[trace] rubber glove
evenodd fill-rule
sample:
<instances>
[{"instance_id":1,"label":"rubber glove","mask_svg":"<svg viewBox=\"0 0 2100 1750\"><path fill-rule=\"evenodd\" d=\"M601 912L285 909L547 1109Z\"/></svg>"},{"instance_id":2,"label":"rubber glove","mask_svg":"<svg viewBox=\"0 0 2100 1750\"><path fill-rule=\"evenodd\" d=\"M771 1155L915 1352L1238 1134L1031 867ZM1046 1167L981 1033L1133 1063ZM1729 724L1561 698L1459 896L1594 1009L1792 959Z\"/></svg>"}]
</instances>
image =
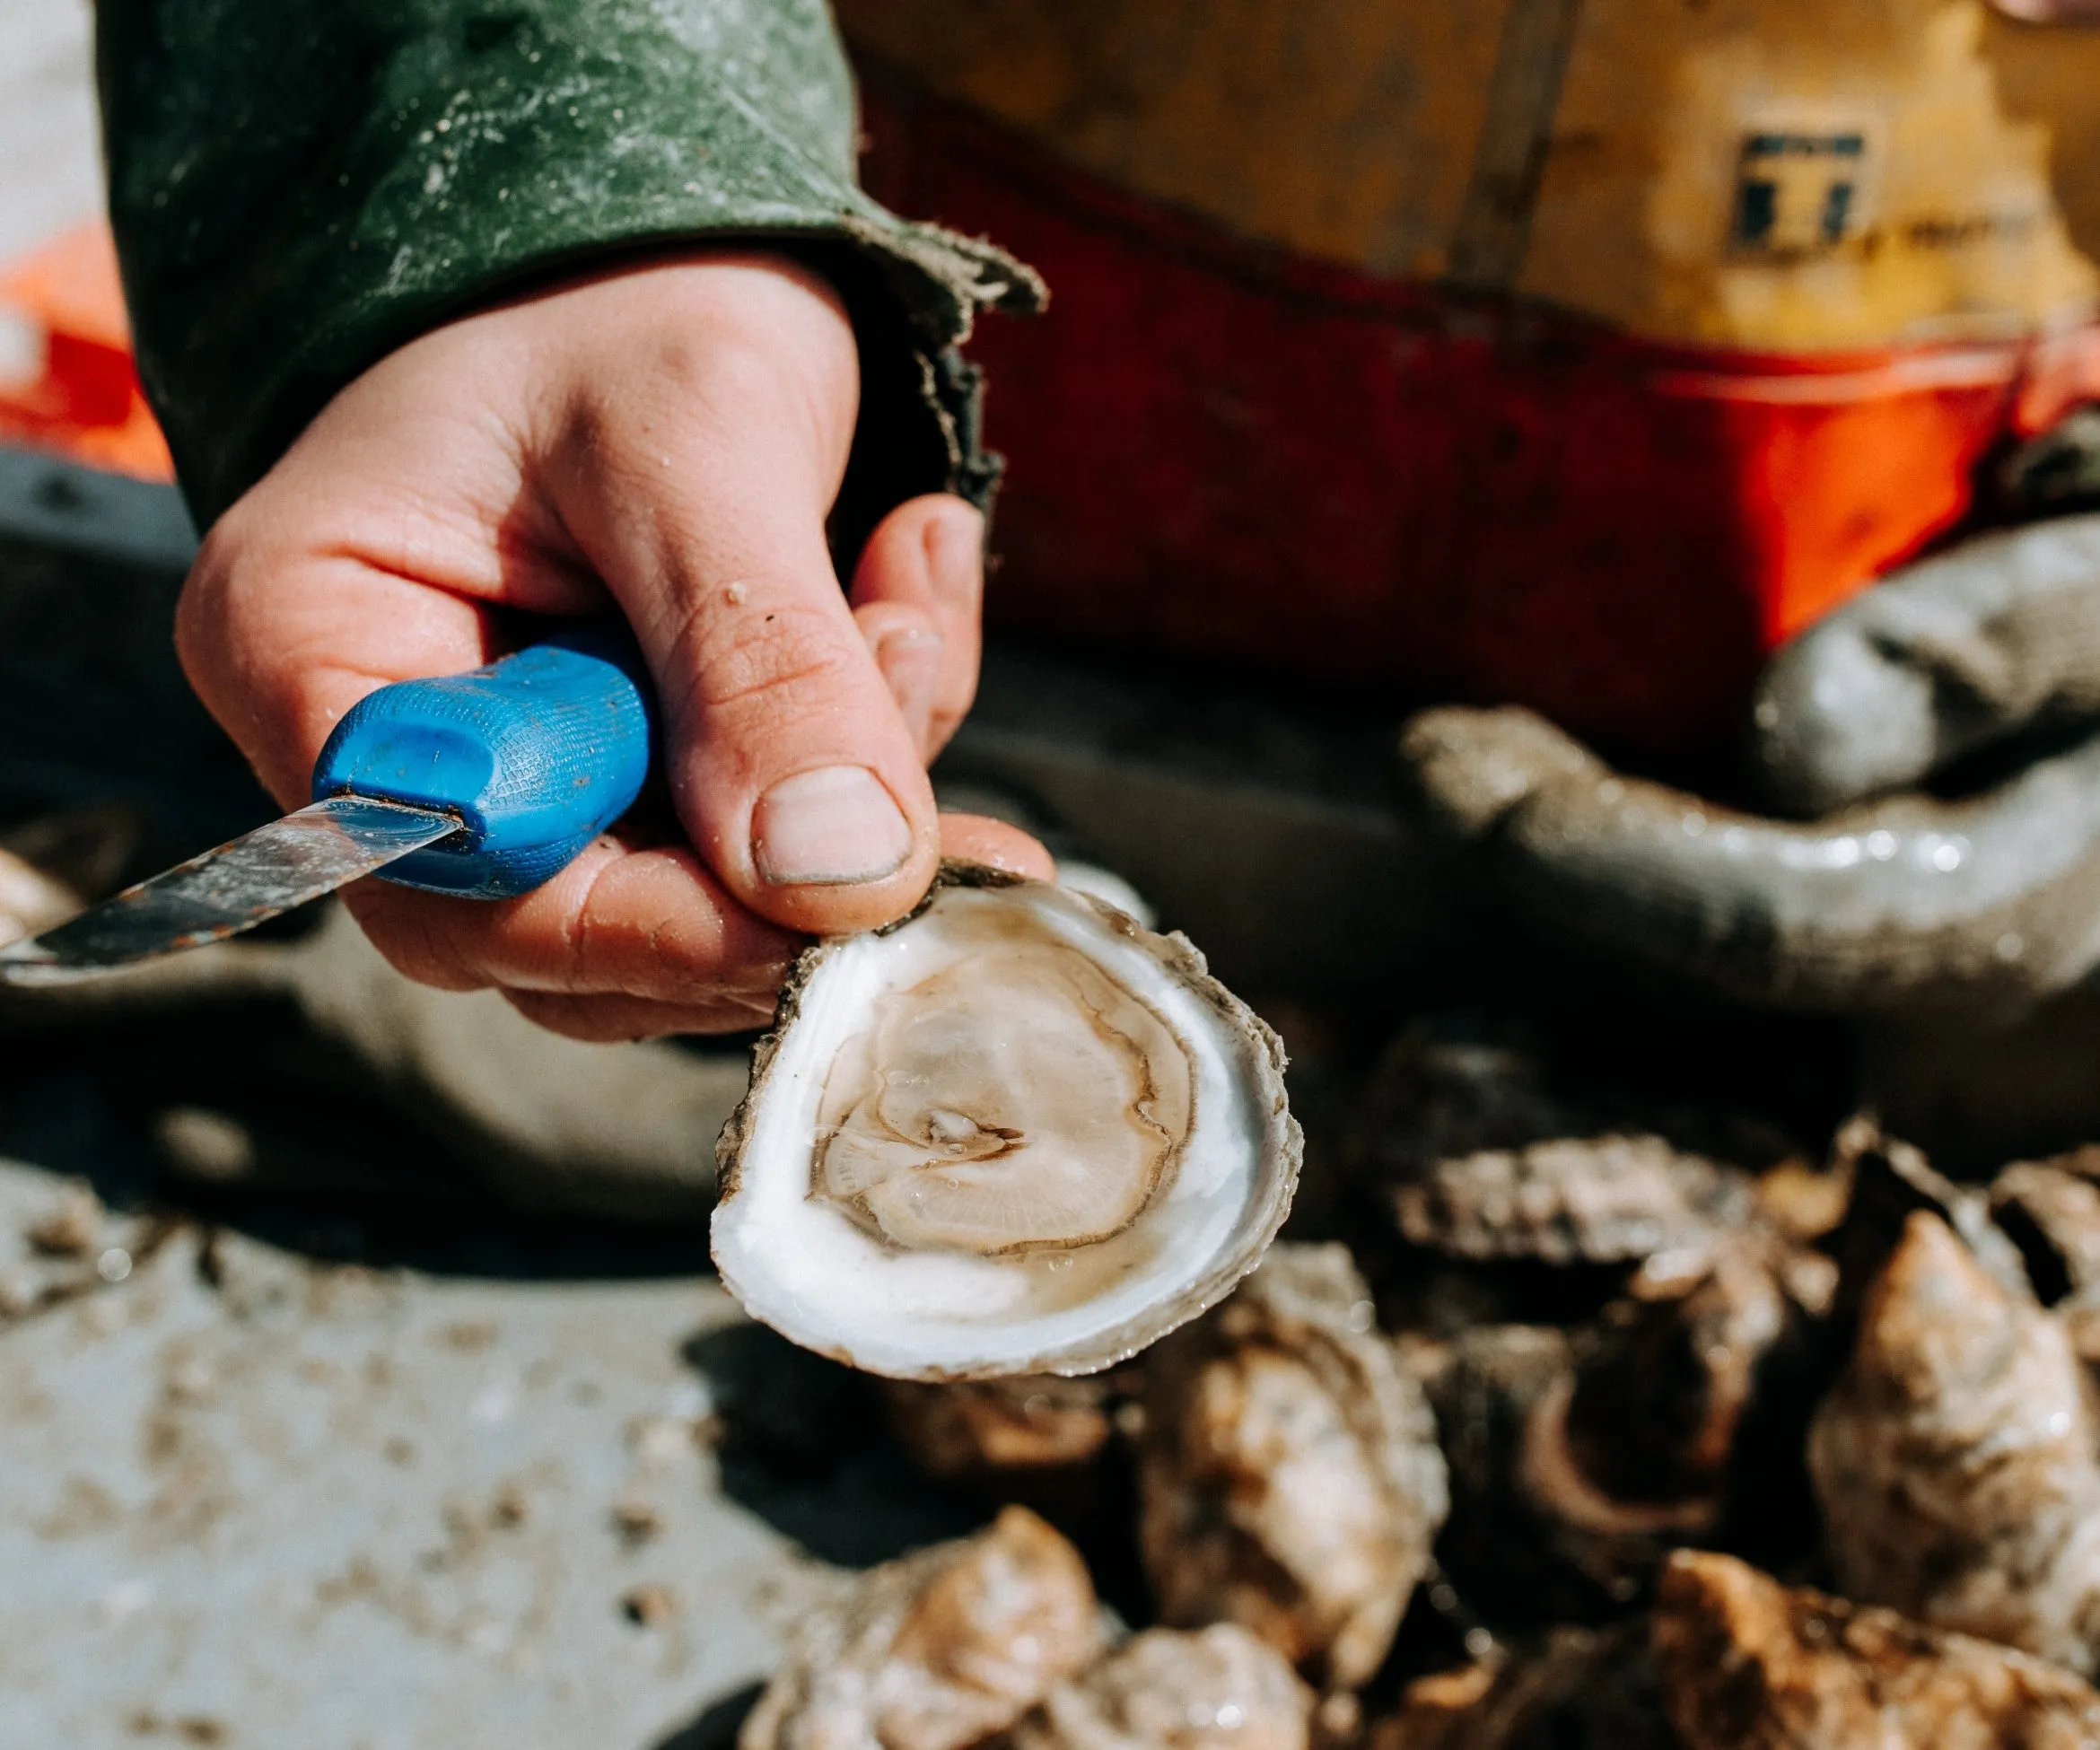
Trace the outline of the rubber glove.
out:
<instances>
[{"instance_id":1,"label":"rubber glove","mask_svg":"<svg viewBox=\"0 0 2100 1750\"><path fill-rule=\"evenodd\" d=\"M1751 739L1754 773L1770 813L1742 812L1616 772L1565 733L1523 710L1439 709L1413 719L1400 738L1403 774L1422 807L1507 904L1549 934L1755 1005L1844 1014L1913 1011L1919 1005L1959 1004L2013 1015L2082 981L2100 960L2100 515L2075 515L1986 535L1893 574L1780 651L1756 689Z\"/></svg>"}]
</instances>

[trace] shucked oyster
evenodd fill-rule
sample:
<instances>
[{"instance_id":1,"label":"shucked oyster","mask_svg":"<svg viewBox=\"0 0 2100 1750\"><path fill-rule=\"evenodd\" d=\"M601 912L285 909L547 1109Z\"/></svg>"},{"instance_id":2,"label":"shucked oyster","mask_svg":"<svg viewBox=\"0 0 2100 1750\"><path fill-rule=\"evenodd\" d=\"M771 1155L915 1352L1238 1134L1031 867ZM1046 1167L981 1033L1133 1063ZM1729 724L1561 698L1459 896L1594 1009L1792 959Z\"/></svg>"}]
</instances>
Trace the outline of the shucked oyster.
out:
<instances>
[{"instance_id":1,"label":"shucked oyster","mask_svg":"<svg viewBox=\"0 0 2100 1750\"><path fill-rule=\"evenodd\" d=\"M713 1221L713 1252L724 1281L754 1315L797 1341L869 1370L913 1379L1090 1371L1124 1358L1216 1301L1254 1264L1282 1221L1295 1181L1300 1142L1284 1101L1282 1049L1271 1031L1214 979L1185 940L1152 934L1099 902L1042 883L951 866L921 910L896 927L814 946L791 977L776 1030L757 1051L751 1089L718 1147L724 1192Z\"/></svg>"}]
</instances>

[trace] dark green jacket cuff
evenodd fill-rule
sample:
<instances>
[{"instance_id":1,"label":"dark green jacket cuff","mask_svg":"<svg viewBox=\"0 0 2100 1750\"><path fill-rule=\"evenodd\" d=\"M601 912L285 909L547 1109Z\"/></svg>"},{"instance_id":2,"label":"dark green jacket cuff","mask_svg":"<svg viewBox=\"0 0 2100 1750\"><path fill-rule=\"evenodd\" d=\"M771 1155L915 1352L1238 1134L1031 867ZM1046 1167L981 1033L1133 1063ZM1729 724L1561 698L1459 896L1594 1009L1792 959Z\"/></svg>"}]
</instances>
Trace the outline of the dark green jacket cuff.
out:
<instances>
[{"instance_id":1,"label":"dark green jacket cuff","mask_svg":"<svg viewBox=\"0 0 2100 1750\"><path fill-rule=\"evenodd\" d=\"M1036 308L1040 283L997 249L889 215L855 187L851 77L821 0L101 0L97 41L112 211L143 380L201 526L210 522L264 472L335 391L398 345L497 293L608 252L703 241L757 240L802 254L835 277L853 312L863 356L863 411L843 520L862 524L912 492L958 489L983 501L994 476L977 442L976 377L954 352L980 307Z\"/></svg>"}]
</instances>

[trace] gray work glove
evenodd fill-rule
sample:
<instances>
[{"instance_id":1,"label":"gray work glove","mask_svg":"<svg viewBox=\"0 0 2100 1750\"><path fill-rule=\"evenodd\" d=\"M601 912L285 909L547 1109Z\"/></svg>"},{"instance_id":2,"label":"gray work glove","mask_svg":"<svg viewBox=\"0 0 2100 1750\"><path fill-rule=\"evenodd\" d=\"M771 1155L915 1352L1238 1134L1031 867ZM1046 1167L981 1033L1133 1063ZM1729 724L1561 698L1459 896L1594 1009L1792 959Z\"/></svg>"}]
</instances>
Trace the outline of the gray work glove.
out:
<instances>
[{"instance_id":1,"label":"gray work glove","mask_svg":"<svg viewBox=\"0 0 2100 1750\"><path fill-rule=\"evenodd\" d=\"M1502 900L1551 935L1632 961L1743 1002L1854 1016L1946 1003L2015 1014L2082 981L2100 960L2100 515L2083 514L1982 537L1894 574L1785 647L1770 664L1754 697L1753 753L1772 815L1734 811L1666 786L1621 775L1562 731L1524 710L1439 709L1416 717L1401 735L1402 771L1421 803ZM2010 766L1952 801L1919 788L1957 765L1996 757Z\"/></svg>"}]
</instances>

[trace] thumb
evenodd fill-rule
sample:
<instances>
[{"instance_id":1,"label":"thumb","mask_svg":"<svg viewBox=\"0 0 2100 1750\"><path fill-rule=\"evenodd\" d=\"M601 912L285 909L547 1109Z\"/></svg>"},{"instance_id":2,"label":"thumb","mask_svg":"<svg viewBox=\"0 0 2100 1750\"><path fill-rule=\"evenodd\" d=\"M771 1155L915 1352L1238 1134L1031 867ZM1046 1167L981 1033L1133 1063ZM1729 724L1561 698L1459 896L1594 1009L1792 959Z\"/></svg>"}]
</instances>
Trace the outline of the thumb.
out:
<instances>
[{"instance_id":1,"label":"thumb","mask_svg":"<svg viewBox=\"0 0 2100 1750\"><path fill-rule=\"evenodd\" d=\"M939 829L933 797L914 739L853 615L832 565L823 527L853 429L856 389L852 334L833 298L787 272L752 269L748 284L712 280L695 344L645 354L640 369L593 388L586 429L565 451L556 490L565 521L632 625L659 689L664 769L682 825L718 879L749 910L792 929L826 934L871 927L904 914L923 894L938 864Z\"/></svg>"}]
</instances>

